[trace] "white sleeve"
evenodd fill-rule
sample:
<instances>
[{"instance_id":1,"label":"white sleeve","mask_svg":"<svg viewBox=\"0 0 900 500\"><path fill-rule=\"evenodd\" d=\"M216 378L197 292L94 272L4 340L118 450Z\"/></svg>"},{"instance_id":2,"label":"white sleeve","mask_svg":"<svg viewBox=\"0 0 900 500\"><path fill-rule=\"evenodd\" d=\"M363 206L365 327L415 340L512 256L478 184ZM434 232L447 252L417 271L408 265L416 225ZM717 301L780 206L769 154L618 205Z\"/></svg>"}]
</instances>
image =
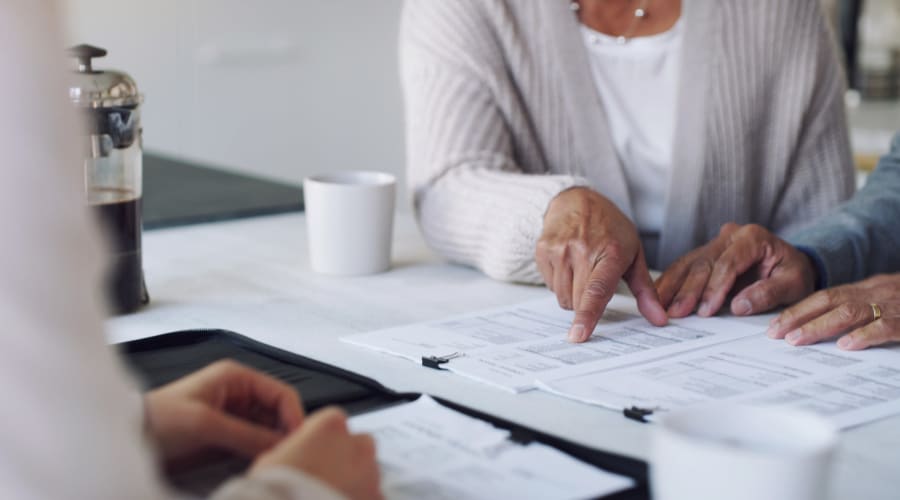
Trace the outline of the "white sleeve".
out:
<instances>
[{"instance_id":1,"label":"white sleeve","mask_svg":"<svg viewBox=\"0 0 900 500\"><path fill-rule=\"evenodd\" d=\"M255 473L251 476L229 481L219 489L213 497L213 500L234 500L243 499L266 500L342 500L346 498L311 476L305 475L287 467L270 467Z\"/></svg>"},{"instance_id":2,"label":"white sleeve","mask_svg":"<svg viewBox=\"0 0 900 500\"><path fill-rule=\"evenodd\" d=\"M142 401L106 344L102 331L102 309L98 287L103 252L83 202L83 168L75 143L79 130L66 96L63 50L54 1L0 0L0 100L4 104L0 113L0 253L0 393L3 397L0 433L0 498L25 500L59 498L158 500L174 496L161 481L152 451L144 441ZM245 498L264 488L285 493L280 498L336 498L335 494L314 480L288 469L236 481L225 487L220 498Z\"/></svg>"}]
</instances>

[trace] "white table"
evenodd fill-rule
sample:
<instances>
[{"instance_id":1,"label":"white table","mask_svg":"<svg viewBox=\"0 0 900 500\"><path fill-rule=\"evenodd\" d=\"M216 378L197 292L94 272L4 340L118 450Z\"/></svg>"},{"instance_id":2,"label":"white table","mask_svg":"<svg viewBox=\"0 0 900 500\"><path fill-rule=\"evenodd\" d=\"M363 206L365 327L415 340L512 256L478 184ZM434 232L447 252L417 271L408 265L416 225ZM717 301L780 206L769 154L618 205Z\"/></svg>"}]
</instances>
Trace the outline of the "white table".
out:
<instances>
[{"instance_id":1,"label":"white table","mask_svg":"<svg viewBox=\"0 0 900 500\"><path fill-rule=\"evenodd\" d=\"M408 323L441 318L449 315L546 296L545 288L498 283L468 268L445 264L427 249L410 214L399 214L396 220L392 271L368 277L340 278L316 275L308 269L304 216L293 214L146 232L144 236L144 265L152 305L135 314L108 320L110 342L119 342L185 328L226 328L289 351L300 353L368 376L395 390L431 393L586 445L647 460L651 425L626 420L621 414L535 391L516 396L446 372L424 368L408 361L376 353L342 343L339 336ZM833 499L900 499L900 417L895 417L843 432L832 490Z\"/></svg>"}]
</instances>

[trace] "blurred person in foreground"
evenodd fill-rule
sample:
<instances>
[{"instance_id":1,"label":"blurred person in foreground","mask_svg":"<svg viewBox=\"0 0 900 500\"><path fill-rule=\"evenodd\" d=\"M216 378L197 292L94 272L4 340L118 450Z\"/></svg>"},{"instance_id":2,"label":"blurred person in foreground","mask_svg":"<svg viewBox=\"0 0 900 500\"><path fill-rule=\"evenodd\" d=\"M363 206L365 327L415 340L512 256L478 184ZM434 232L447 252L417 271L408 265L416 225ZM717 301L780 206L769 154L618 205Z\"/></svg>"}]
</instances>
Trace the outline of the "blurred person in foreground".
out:
<instances>
[{"instance_id":1,"label":"blurred person in foreground","mask_svg":"<svg viewBox=\"0 0 900 500\"><path fill-rule=\"evenodd\" d=\"M662 302L681 317L698 310L701 317L716 314L734 293L728 308L735 315L747 315L765 312L779 306L793 304L772 320L767 335L797 345L806 345L840 336L836 342L841 349L855 350L900 340L900 274L884 274L900 272L900 136L900 132L894 137L889 153L884 156L863 187L854 197L808 227L782 240L760 226L727 224L715 239L676 262L655 283Z\"/></svg>"},{"instance_id":2,"label":"blurred person in foreground","mask_svg":"<svg viewBox=\"0 0 900 500\"><path fill-rule=\"evenodd\" d=\"M621 278L627 282L644 317L659 326L668 320L655 292L647 267L662 269L715 236L724 222L758 223L781 235L800 228L852 194L853 175L843 100L844 80L819 0L406 0L403 11L400 37L401 71L406 109L407 173L419 223L428 245L450 260L475 267L496 279L547 285L563 308L576 311L567 337L575 343L588 340Z\"/></svg>"},{"instance_id":3,"label":"blurred person in foreground","mask_svg":"<svg viewBox=\"0 0 900 500\"><path fill-rule=\"evenodd\" d=\"M282 383L232 362L220 362L141 397L104 342L98 287L102 251L84 205L79 155L73 145L79 131L65 96L63 48L58 29L54 1L0 0L0 67L6 68L0 87L4 103L0 119L0 148L3 152L3 167L0 171L0 230L5 237L0 249L0 310L2 314L3 348L0 352L0 392L4 398L0 436L0 499L163 499L177 496L162 482L160 469L213 449L231 451L254 461L246 476L229 481L213 495L219 499L305 499L376 498L380 497L373 440L369 436L349 434L344 414L333 408L305 417L296 392Z\"/></svg>"}]
</instances>

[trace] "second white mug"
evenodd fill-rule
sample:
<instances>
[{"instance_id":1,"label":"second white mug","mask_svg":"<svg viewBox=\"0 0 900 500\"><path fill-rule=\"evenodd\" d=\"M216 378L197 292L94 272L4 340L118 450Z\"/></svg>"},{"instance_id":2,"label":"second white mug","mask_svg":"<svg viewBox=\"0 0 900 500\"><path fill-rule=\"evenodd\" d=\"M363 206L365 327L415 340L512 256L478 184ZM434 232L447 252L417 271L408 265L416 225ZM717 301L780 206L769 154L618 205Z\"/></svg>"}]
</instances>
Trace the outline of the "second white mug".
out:
<instances>
[{"instance_id":1,"label":"second white mug","mask_svg":"<svg viewBox=\"0 0 900 500\"><path fill-rule=\"evenodd\" d=\"M832 425L817 415L784 408L718 403L677 410L663 416L654 431L651 482L654 500L821 500L825 498L830 478L829 470L837 439L837 432Z\"/></svg>"}]
</instances>

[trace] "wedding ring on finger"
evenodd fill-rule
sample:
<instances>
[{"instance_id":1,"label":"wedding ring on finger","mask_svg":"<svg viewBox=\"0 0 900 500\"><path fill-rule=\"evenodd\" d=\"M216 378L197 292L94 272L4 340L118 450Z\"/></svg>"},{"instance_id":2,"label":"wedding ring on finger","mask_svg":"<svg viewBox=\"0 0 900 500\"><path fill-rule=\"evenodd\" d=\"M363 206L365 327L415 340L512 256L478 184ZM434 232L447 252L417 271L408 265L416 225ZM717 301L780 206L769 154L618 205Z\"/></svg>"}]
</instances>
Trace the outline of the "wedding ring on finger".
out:
<instances>
[{"instance_id":1,"label":"wedding ring on finger","mask_svg":"<svg viewBox=\"0 0 900 500\"><path fill-rule=\"evenodd\" d=\"M873 315L873 322L878 321L882 316L882 311L879 305L875 304L876 303L871 303L870 305L872 309Z\"/></svg>"}]
</instances>

